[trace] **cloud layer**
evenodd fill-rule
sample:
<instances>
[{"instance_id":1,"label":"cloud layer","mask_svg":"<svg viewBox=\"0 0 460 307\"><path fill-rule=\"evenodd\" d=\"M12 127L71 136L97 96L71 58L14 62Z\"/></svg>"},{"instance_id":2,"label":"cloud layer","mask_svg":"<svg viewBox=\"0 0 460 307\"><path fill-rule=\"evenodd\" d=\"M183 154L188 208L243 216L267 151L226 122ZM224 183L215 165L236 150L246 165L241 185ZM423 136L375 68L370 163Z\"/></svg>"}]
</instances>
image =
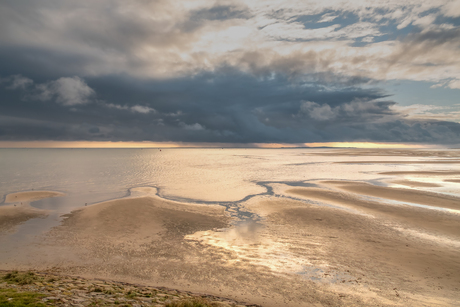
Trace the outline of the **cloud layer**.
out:
<instances>
[{"instance_id":1,"label":"cloud layer","mask_svg":"<svg viewBox=\"0 0 460 307\"><path fill-rule=\"evenodd\" d=\"M85 140L235 142L275 142L378 141L442 143L460 144L460 126L456 120L432 114L428 116L401 108L380 85L389 80L405 80L430 82L437 88L460 89L460 7L457 1L314 1L157 1L69 1L65 0L7 1L0 4L0 140Z\"/></svg>"}]
</instances>

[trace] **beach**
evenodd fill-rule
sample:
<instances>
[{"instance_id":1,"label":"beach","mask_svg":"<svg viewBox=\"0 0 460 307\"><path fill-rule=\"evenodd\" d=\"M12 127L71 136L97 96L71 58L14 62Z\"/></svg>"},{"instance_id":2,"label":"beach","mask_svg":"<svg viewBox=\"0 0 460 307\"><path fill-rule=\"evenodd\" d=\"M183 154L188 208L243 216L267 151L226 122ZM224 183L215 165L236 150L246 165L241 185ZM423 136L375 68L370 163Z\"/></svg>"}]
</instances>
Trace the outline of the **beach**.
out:
<instances>
[{"instance_id":1,"label":"beach","mask_svg":"<svg viewBox=\"0 0 460 307\"><path fill-rule=\"evenodd\" d=\"M35 270L91 279L101 279L212 295L248 305L283 306L459 306L460 280L460 192L460 152L456 150L355 150L351 149L291 150L250 150L240 149L226 152L214 150L169 151L153 152L143 160L137 158L117 174L109 176L98 168L99 177L87 175L93 183L88 180L39 183L19 191L10 187L0 208L0 239L3 246L0 255L0 270ZM145 178L146 164L157 171L150 181ZM123 152L119 157L126 160L127 152ZM137 181L122 178L143 178ZM136 151L140 158L146 153ZM127 168L135 168L132 175Z\"/></svg>"}]
</instances>

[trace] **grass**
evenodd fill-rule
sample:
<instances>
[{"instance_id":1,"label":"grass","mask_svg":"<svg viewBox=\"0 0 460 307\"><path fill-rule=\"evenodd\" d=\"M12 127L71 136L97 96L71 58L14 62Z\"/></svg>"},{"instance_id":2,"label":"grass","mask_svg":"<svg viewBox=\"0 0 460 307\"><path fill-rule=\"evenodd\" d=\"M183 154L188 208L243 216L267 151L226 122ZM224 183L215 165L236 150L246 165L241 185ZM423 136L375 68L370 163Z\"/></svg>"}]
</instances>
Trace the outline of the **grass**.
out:
<instances>
[{"instance_id":1,"label":"grass","mask_svg":"<svg viewBox=\"0 0 460 307\"><path fill-rule=\"evenodd\" d=\"M216 307L219 305L214 303L213 303L203 298L194 298L192 299L182 300L178 302L171 302L166 304L165 306L168 307Z\"/></svg>"},{"instance_id":2,"label":"grass","mask_svg":"<svg viewBox=\"0 0 460 307\"><path fill-rule=\"evenodd\" d=\"M9 283L13 283L21 285L33 284L34 282L41 281L43 278L30 271L24 273L20 273L17 271L13 271L13 272L6 274L2 279Z\"/></svg>"},{"instance_id":3,"label":"grass","mask_svg":"<svg viewBox=\"0 0 460 307\"><path fill-rule=\"evenodd\" d=\"M131 290L124 292L123 288L111 289L106 289L99 287L91 286L91 292L97 292L109 294L117 294L124 295L126 298L133 299L139 296L150 297L154 297L155 302L162 301L166 301L166 307L217 307L220 305L212 302L205 298L199 297L177 301L170 301L170 295L165 295L160 298L156 297L157 291L147 292L138 292L134 290ZM0 289L0 307L44 307L49 305L42 302L41 299L47 296L43 294L31 292L19 292L15 289L5 288L7 289ZM44 281L45 278L30 271L24 272L13 271L0 278L10 284L24 285L28 285ZM113 304L120 307L131 307L131 304L122 304L117 299ZM93 301L90 306L99 306L101 302L95 302ZM49 282L58 281L54 277L46 279Z\"/></svg>"},{"instance_id":4,"label":"grass","mask_svg":"<svg viewBox=\"0 0 460 307\"><path fill-rule=\"evenodd\" d=\"M19 292L15 289L0 289L0 306L5 307L45 307L46 305L39 301L45 296L43 294L28 292Z\"/></svg>"}]
</instances>

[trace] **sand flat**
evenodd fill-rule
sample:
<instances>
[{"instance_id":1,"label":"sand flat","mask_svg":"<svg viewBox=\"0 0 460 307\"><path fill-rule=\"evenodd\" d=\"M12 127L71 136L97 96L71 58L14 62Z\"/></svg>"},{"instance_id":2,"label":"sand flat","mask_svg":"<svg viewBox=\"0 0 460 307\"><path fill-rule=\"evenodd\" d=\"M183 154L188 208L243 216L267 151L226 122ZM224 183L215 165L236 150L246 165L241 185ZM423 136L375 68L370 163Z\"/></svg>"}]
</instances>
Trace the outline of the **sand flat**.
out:
<instances>
[{"instance_id":1,"label":"sand flat","mask_svg":"<svg viewBox=\"0 0 460 307\"><path fill-rule=\"evenodd\" d=\"M436 207L460 210L460 198L443 194L409 189L377 186L366 183L358 182L336 181L322 181L323 184L331 185L345 191L356 193L358 194L387 199Z\"/></svg>"},{"instance_id":2,"label":"sand flat","mask_svg":"<svg viewBox=\"0 0 460 307\"><path fill-rule=\"evenodd\" d=\"M396 181L391 181L391 183L396 184L402 185L410 187L441 187L441 185L433 183L426 182L422 182L409 180L394 180Z\"/></svg>"},{"instance_id":3,"label":"sand flat","mask_svg":"<svg viewBox=\"0 0 460 307\"><path fill-rule=\"evenodd\" d=\"M24 202L29 202L38 200L46 198L64 196L64 194L59 192L49 191L27 191L25 192L20 192L8 194L5 198L5 203Z\"/></svg>"},{"instance_id":4,"label":"sand flat","mask_svg":"<svg viewBox=\"0 0 460 307\"><path fill-rule=\"evenodd\" d=\"M137 246L151 241L166 233L178 235L205 229L211 229L217 227L224 227L228 218L225 214L223 207L215 206L189 205L171 201L167 201L155 196L147 195L148 196L122 198L92 205L75 211L65 217L59 229L72 233L89 241L98 241L103 238L119 243L135 242Z\"/></svg>"}]
</instances>

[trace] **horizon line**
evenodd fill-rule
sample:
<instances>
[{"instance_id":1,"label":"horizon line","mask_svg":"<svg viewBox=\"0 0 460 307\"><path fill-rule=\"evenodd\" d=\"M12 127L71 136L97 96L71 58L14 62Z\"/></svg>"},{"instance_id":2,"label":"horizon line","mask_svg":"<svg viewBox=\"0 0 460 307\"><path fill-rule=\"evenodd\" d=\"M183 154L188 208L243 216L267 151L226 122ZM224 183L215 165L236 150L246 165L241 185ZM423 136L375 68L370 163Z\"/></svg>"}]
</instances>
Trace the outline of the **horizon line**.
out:
<instances>
[{"instance_id":1,"label":"horizon line","mask_svg":"<svg viewBox=\"0 0 460 307\"><path fill-rule=\"evenodd\" d=\"M368 148L394 149L401 148L411 149L434 148L446 148L448 147L437 144L401 143L383 142L323 142L301 143L222 143L200 142L150 142L98 141L0 141L0 148L9 148L13 149L18 148L30 149L37 148L91 148L111 148L115 149L130 148L160 148L158 149L167 148L267 148L278 149L287 148Z\"/></svg>"}]
</instances>

